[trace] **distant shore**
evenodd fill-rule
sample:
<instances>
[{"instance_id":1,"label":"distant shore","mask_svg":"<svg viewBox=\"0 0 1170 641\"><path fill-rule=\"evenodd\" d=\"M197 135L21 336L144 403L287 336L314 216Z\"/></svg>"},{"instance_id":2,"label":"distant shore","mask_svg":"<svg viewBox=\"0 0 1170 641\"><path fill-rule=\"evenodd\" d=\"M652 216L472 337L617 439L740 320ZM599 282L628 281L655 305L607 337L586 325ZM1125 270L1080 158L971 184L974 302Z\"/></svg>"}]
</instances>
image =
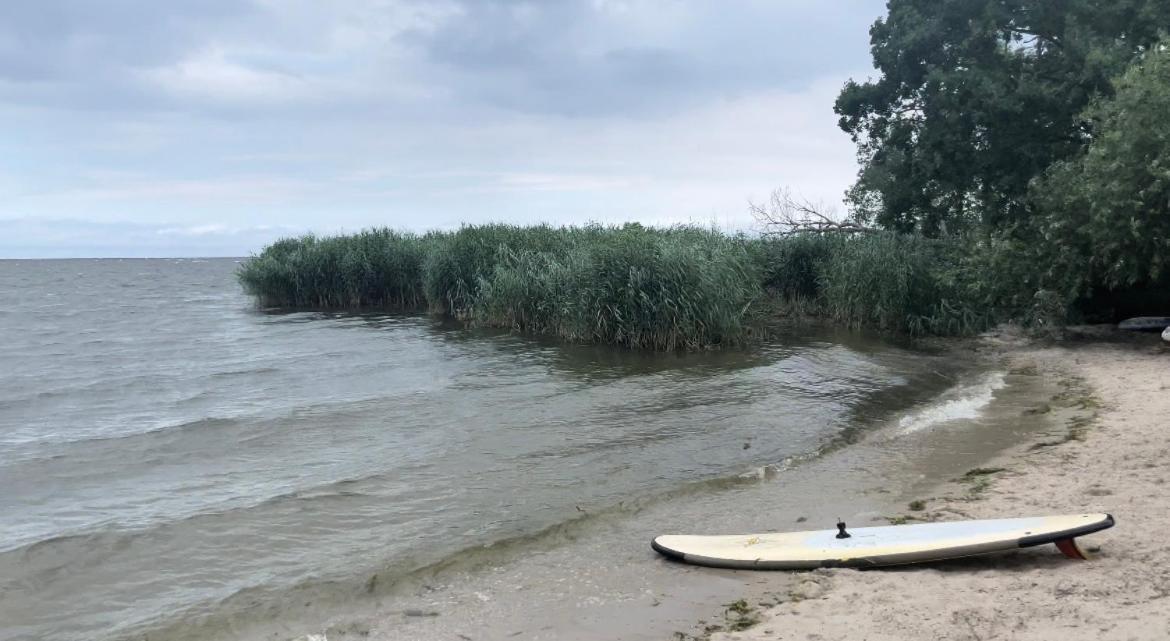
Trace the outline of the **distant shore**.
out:
<instances>
[{"instance_id":1,"label":"distant shore","mask_svg":"<svg viewBox=\"0 0 1170 641\"><path fill-rule=\"evenodd\" d=\"M930 521L1063 513L1108 512L1116 516L1117 527L1081 540L1082 547L1096 552L1088 563L1066 560L1049 545L1016 553L885 571L820 570L800 575L787 600L763 609L747 603L757 624L739 632L716 632L713 641L781 639L865 640L870 641L1024 639L1170 639L1170 575L1165 572L1170 553L1159 536L1170 528L1170 497L1166 493L1170 445L1165 432L1170 409L1170 351L1155 336L1133 337L1114 335L1044 347L1012 336L996 335L981 339L978 347L1010 367L1084 383L1073 401L1090 411L1089 418L1066 421L1060 433L1040 435L987 463L991 473L978 494L959 481L937 487L917 516Z\"/></svg>"}]
</instances>

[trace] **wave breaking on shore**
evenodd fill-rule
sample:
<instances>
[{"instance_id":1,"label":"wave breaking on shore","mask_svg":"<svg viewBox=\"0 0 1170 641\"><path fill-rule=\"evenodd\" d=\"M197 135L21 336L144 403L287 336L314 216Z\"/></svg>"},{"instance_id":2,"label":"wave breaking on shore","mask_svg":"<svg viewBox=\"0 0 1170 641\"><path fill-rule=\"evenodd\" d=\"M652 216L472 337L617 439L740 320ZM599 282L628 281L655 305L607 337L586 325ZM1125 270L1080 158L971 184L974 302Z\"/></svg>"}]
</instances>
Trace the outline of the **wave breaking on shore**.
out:
<instances>
[{"instance_id":1,"label":"wave breaking on shore","mask_svg":"<svg viewBox=\"0 0 1170 641\"><path fill-rule=\"evenodd\" d=\"M977 381L958 385L943 393L939 398L925 406L899 419L897 434L907 435L931 429L953 421L977 419L992 402L997 391L1006 387L1005 373L996 371L984 374Z\"/></svg>"}]
</instances>

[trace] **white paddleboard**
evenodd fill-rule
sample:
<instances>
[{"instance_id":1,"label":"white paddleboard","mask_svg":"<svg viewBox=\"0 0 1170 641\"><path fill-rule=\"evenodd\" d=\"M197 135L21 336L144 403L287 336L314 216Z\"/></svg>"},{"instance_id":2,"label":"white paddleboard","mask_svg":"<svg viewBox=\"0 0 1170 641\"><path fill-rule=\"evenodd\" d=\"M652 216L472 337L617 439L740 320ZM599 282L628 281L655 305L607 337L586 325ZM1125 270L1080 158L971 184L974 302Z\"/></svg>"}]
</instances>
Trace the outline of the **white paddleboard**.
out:
<instances>
[{"instance_id":1,"label":"white paddleboard","mask_svg":"<svg viewBox=\"0 0 1170 641\"><path fill-rule=\"evenodd\" d=\"M1110 514L1083 514L1059 516L914 524L910 525L850 528L839 526L850 536L838 539L839 530L711 536L687 535L662 535L652 540L653 549L670 558L704 566L739 569L807 569L821 567L871 567L941 560L1002 551L1053 543L1069 557L1085 558L1072 539L1114 526L1114 520Z\"/></svg>"}]
</instances>

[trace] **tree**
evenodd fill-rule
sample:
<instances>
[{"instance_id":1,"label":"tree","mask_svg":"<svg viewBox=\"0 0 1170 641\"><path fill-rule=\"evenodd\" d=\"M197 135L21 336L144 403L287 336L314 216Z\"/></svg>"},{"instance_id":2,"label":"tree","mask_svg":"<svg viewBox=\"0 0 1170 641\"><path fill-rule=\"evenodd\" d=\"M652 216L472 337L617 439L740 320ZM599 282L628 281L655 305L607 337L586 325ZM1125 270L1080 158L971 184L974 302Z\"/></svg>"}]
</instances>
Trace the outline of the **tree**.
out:
<instances>
[{"instance_id":1,"label":"tree","mask_svg":"<svg viewBox=\"0 0 1170 641\"><path fill-rule=\"evenodd\" d=\"M888 17L877 21L870 30L873 60L880 77L864 83L848 81L835 103L840 125L857 143L861 170L848 196L854 219L892 229L936 235L978 226L995 229L1023 222L1031 213L1027 196L1030 182L1053 163L1077 155L1087 143L1092 128L1080 115L1093 98L1112 94L1110 80L1155 43L1160 30L1170 29L1170 0L888 0Z\"/></svg>"},{"instance_id":2,"label":"tree","mask_svg":"<svg viewBox=\"0 0 1170 641\"><path fill-rule=\"evenodd\" d=\"M749 209L760 228L761 234L766 237L781 237L808 234L842 234L846 235L879 231L862 225L853 220L840 218L834 209L822 203L814 202L796 194L786 187L774 190L766 203L749 202Z\"/></svg>"},{"instance_id":3,"label":"tree","mask_svg":"<svg viewBox=\"0 0 1170 641\"><path fill-rule=\"evenodd\" d=\"M1137 288L1170 282L1170 120L1170 38L1150 50L1116 81L1114 97L1096 100L1085 113L1093 132L1085 154L1053 165L1033 186L1033 194L1041 216L1040 227L1048 252L1060 251L1080 260L1087 274L1088 286L1110 289Z\"/></svg>"}]
</instances>

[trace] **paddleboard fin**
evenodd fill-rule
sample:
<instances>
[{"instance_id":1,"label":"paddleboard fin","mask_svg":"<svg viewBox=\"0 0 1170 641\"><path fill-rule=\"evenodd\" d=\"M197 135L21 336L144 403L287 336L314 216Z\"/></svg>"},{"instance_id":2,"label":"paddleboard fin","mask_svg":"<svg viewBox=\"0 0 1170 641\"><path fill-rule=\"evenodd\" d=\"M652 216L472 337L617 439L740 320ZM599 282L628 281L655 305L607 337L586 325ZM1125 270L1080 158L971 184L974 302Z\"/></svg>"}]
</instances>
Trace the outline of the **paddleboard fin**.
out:
<instances>
[{"instance_id":1,"label":"paddleboard fin","mask_svg":"<svg viewBox=\"0 0 1170 641\"><path fill-rule=\"evenodd\" d=\"M1077 544L1074 538L1068 538L1055 541L1056 546L1066 557L1081 560L1087 560L1087 556Z\"/></svg>"}]
</instances>

